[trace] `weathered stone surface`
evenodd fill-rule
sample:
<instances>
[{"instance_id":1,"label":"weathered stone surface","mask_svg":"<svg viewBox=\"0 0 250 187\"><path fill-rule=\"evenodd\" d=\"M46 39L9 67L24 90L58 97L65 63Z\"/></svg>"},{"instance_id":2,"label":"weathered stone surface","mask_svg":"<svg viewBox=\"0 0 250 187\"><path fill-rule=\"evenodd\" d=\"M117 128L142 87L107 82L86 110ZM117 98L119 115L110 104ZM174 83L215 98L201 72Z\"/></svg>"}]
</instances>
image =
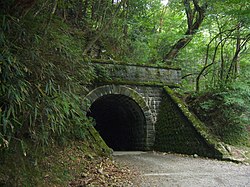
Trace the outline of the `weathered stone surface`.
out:
<instances>
[{"instance_id":1,"label":"weathered stone surface","mask_svg":"<svg viewBox=\"0 0 250 187\"><path fill-rule=\"evenodd\" d=\"M134 100L140 107L143 112L145 119L145 133L142 138L145 141L141 141L141 145L140 146L137 140L137 142L138 146L136 146L142 150L150 150L152 147L154 143L155 136L154 125L156 121L157 113L159 106L159 102L161 98L160 95L161 91L162 93L162 88L160 87L135 86L133 85L103 85L101 86L97 86L97 88L93 87L91 92L86 96L85 95L85 99L88 99L90 103L93 103L98 99L106 95L121 95L126 96ZM152 93L151 94L151 96L148 96L148 93ZM158 99L158 102L153 101ZM153 93L155 93L155 98L154 95ZM132 112L134 111L131 108ZM138 136L140 136L139 133Z\"/></svg>"},{"instance_id":2,"label":"weathered stone surface","mask_svg":"<svg viewBox=\"0 0 250 187\"><path fill-rule=\"evenodd\" d=\"M205 127L203 123L198 120L187 108L183 102L177 97L176 97L171 89L165 86L164 91L165 92L160 108L158 118L156 125L156 137L155 148L160 151L171 152L184 153L193 155L196 154L203 156L224 159L228 158L228 152L221 149L221 142L214 137L210 133L209 135L209 130Z\"/></svg>"},{"instance_id":3,"label":"weathered stone surface","mask_svg":"<svg viewBox=\"0 0 250 187\"><path fill-rule=\"evenodd\" d=\"M162 89L164 85L168 85L177 86L180 82L180 69L174 68L145 67L136 65L125 65L109 63L97 63L95 66L97 74L101 77L95 84L89 86L88 90L92 90L84 98L89 101L89 107L98 100L102 98L108 98L108 101L112 103L114 98L116 105L124 105L124 109L128 110L134 121L133 124L129 124L125 130L122 126L124 133L129 133L137 136L134 139L134 149L143 150L149 150L153 148L163 151L169 151L181 153L194 154L213 157L218 157L222 158L224 153L219 148L218 142L213 140L204 130L201 125L197 125L195 121L184 107L182 103L175 98L174 94L167 91L169 88ZM109 110L108 102L106 102L104 108Z\"/></svg>"},{"instance_id":4,"label":"weathered stone surface","mask_svg":"<svg viewBox=\"0 0 250 187\"><path fill-rule=\"evenodd\" d=\"M142 82L161 83L167 85L173 84L174 85L178 85L180 82L181 72L180 68L175 68L167 67L169 68L153 67L148 66L132 65L127 65L111 63L94 63L94 65L96 72L98 76L102 77L102 80L97 80L101 82L110 81L119 81L138 82L136 83Z\"/></svg>"}]
</instances>

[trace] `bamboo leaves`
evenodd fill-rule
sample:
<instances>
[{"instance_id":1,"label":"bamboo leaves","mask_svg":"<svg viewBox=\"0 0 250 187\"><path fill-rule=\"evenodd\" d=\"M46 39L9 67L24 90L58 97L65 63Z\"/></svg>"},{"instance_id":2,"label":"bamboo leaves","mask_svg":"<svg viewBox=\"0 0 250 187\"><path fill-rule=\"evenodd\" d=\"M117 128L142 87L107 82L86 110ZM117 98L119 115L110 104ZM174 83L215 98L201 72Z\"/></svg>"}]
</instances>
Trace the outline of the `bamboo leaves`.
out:
<instances>
[{"instance_id":1,"label":"bamboo leaves","mask_svg":"<svg viewBox=\"0 0 250 187\"><path fill-rule=\"evenodd\" d=\"M73 32L71 28L54 14L58 13L56 9L51 10L54 16L51 18L47 33L43 34L43 29L46 25L50 14L47 2L42 8L34 7L21 19L0 14L0 33L1 43L0 47L1 51L0 56L0 79L1 83L0 88L0 107L1 111L0 126L0 150L4 149L18 140L24 155L27 154L25 143L26 139L30 139L37 144L45 145L56 140L61 141L71 138L84 138L85 132L85 127L92 123L87 118L81 107L80 91L86 90L84 84L92 80L92 69L83 61L82 54L83 41L79 39L78 33L82 34L81 30ZM38 15L36 8L40 11Z\"/></svg>"}]
</instances>

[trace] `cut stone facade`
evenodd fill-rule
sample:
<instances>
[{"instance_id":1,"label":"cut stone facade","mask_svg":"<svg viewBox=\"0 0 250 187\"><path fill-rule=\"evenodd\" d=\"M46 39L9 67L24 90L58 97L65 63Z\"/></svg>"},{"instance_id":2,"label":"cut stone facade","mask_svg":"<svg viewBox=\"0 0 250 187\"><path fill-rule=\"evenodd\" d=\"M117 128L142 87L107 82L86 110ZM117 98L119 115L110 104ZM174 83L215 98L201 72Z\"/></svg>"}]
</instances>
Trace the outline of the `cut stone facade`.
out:
<instances>
[{"instance_id":1,"label":"cut stone facade","mask_svg":"<svg viewBox=\"0 0 250 187\"><path fill-rule=\"evenodd\" d=\"M93 104L96 100L105 96L110 95L122 95L132 99L135 101L143 112L145 119L145 138L144 136L145 141L139 146L138 145L138 149L144 150L148 150L153 146L155 138L155 124L157 119L157 115L159 108L159 107L161 100L162 88L160 87L138 86L130 85L105 85L101 86L98 86L91 91L85 98L89 101L89 105Z\"/></svg>"},{"instance_id":2,"label":"cut stone facade","mask_svg":"<svg viewBox=\"0 0 250 187\"><path fill-rule=\"evenodd\" d=\"M85 101L88 101L85 110L87 110L89 115L94 118L97 124L96 128L110 147L119 150L151 150L155 148L161 151L168 151L181 153L194 154L205 156L221 158L228 155L224 148L223 144L209 134L205 126L194 116L188 110L180 100L173 94L169 88L178 87L181 79L180 69L176 68L165 68L134 65L126 65L110 63L94 63L94 68L98 77L95 83L88 85L89 92L85 97Z\"/></svg>"},{"instance_id":3,"label":"cut stone facade","mask_svg":"<svg viewBox=\"0 0 250 187\"><path fill-rule=\"evenodd\" d=\"M180 84L181 76L181 68L165 67L148 66L136 65L129 65L110 63L94 63L94 67L96 72L98 76L102 78L102 80L97 80L100 81L114 81L123 82L123 83L127 82L132 83L130 82L145 83L151 83L167 85L176 85Z\"/></svg>"},{"instance_id":4,"label":"cut stone facade","mask_svg":"<svg viewBox=\"0 0 250 187\"><path fill-rule=\"evenodd\" d=\"M136 102L142 111L145 119L144 129L145 129L140 145L137 145L136 149L144 150L148 150L152 148L154 144L155 138L155 124L157 120L157 116L159 108L161 101L163 90L162 86L165 85L177 87L180 82L180 76L181 76L179 68L165 68L145 66L135 65L126 65L110 63L94 63L94 67L97 75L102 78L97 80L95 84L89 86L89 94L85 97L89 103L88 108L98 99L108 95L122 95L132 99ZM121 102L117 102L117 104Z\"/></svg>"}]
</instances>

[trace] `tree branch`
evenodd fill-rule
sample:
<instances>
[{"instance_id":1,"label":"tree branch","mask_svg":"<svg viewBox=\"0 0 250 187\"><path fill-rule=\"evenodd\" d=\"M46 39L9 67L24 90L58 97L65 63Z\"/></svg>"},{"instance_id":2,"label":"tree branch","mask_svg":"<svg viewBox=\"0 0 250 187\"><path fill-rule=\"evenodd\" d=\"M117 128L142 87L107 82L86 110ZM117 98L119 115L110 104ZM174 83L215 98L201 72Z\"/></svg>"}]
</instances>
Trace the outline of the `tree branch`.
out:
<instances>
[{"instance_id":1,"label":"tree branch","mask_svg":"<svg viewBox=\"0 0 250 187\"><path fill-rule=\"evenodd\" d=\"M83 52L83 55L86 55L89 50L90 50L95 43L102 35L110 26L117 14L118 14L121 7L124 1L126 1L128 0L124 0L122 1L121 1L115 11L115 12L108 22L107 22L100 32L95 36L87 46Z\"/></svg>"},{"instance_id":2,"label":"tree branch","mask_svg":"<svg viewBox=\"0 0 250 187\"><path fill-rule=\"evenodd\" d=\"M192 39L194 35L197 31L202 23L205 17L205 13L207 8L207 4L205 3L201 6L199 6L198 1L199 0L192 0L194 7L194 9L192 10L190 2L192 1L190 0L183 0L183 3L184 5L187 18L187 23L188 27L183 38L179 39L171 48L169 52L164 56L163 60L169 64L170 64L172 60L176 58L181 49L185 47Z\"/></svg>"}]
</instances>

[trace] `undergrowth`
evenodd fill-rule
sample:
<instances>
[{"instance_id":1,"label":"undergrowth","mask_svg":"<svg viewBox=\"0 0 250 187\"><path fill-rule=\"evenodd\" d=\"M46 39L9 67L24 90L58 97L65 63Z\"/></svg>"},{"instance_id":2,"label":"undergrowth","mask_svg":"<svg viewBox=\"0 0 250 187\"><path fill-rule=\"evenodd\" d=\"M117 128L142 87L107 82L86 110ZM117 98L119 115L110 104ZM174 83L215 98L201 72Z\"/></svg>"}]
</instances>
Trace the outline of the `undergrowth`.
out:
<instances>
[{"instance_id":1,"label":"undergrowth","mask_svg":"<svg viewBox=\"0 0 250 187\"><path fill-rule=\"evenodd\" d=\"M212 133L226 143L233 145L244 146L250 146L250 88L248 84L243 82L236 82L220 88L207 91L202 93L193 95L187 99L187 102L192 111L208 126Z\"/></svg>"},{"instance_id":2,"label":"undergrowth","mask_svg":"<svg viewBox=\"0 0 250 187\"><path fill-rule=\"evenodd\" d=\"M92 121L86 118L85 114L81 107L84 103L82 96L86 91L85 85L91 81L94 77L93 68L82 58L82 48L84 44L84 40L78 40L82 32L76 29L72 30L71 25L62 21L60 17L55 16L51 20L48 9L50 7L46 7L38 13L36 7L32 8L26 15L8 12L12 9L6 5L6 10L0 14L1 36L0 46L1 50L0 57L1 70L0 104L1 108L0 129L0 149L8 149L11 143L17 141L24 148L25 141L23 140L28 138L36 144L45 145L52 141L58 141L63 142L70 138L75 138L84 139L85 135L84 126L92 125Z\"/></svg>"},{"instance_id":3,"label":"undergrowth","mask_svg":"<svg viewBox=\"0 0 250 187\"><path fill-rule=\"evenodd\" d=\"M40 6L43 1L38 1L35 5L24 10L23 4L16 4L16 6L12 6L13 1L6 0L0 3L0 79L1 83L0 88L0 185L15 186L37 186L38 181L44 181L44 176L42 166L49 163L44 163L43 158L47 158L57 150L56 146L63 147L69 145L69 142L90 142L89 137L88 128L93 125L92 120L88 119L82 106L86 104L81 97L87 93L87 89L85 85L91 82L95 77L92 67L87 63L82 54L82 49L85 44L84 35L82 30L76 28L72 29L72 23L66 22L58 15L52 15L50 3L45 6ZM52 175L52 178L56 180L60 174L64 174L63 167L59 167L60 172L52 170L47 171ZM94 153L97 149L92 149ZM60 165L60 163L54 165Z\"/></svg>"},{"instance_id":4,"label":"undergrowth","mask_svg":"<svg viewBox=\"0 0 250 187\"><path fill-rule=\"evenodd\" d=\"M75 177L84 172L89 165L98 157L103 156L107 156L107 154L102 150L100 145L92 139L87 141L73 141L69 142L63 146L61 145L52 144L44 149L40 146L36 146L29 142L26 146L27 151L27 155L23 155L21 150L18 145L12 145L11 150L6 154L4 158L1 157L0 182L0 186L45 186L68 186L70 181L74 180Z\"/></svg>"}]
</instances>

